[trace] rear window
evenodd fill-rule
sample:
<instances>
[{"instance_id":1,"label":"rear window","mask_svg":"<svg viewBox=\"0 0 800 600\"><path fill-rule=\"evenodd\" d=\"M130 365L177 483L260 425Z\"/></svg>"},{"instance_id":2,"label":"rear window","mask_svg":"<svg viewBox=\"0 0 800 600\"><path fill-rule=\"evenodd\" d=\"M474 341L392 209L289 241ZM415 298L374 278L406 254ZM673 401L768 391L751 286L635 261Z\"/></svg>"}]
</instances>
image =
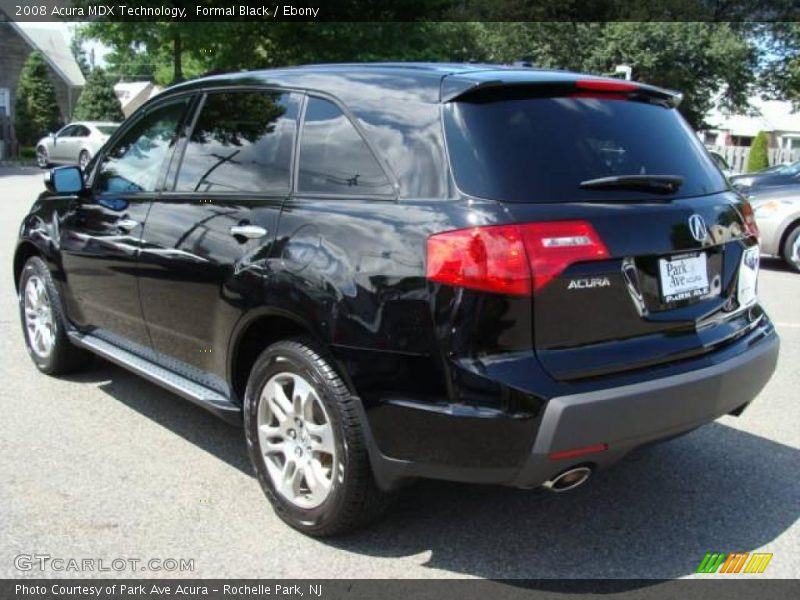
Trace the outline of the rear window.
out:
<instances>
[{"instance_id":1,"label":"rear window","mask_svg":"<svg viewBox=\"0 0 800 600\"><path fill-rule=\"evenodd\" d=\"M456 181L460 189L469 195L513 202L554 202L651 199L665 196L644 190L581 189L580 183L587 180L620 175L676 175L685 178L682 187L672 197L698 196L726 190L727 183L690 128L676 110L645 102L587 97L505 97L495 98L452 102L444 105L444 120L449 153Z\"/></svg>"},{"instance_id":2,"label":"rear window","mask_svg":"<svg viewBox=\"0 0 800 600\"><path fill-rule=\"evenodd\" d=\"M110 135L120 127L117 125L101 125L96 128L102 133L106 135Z\"/></svg>"}]
</instances>

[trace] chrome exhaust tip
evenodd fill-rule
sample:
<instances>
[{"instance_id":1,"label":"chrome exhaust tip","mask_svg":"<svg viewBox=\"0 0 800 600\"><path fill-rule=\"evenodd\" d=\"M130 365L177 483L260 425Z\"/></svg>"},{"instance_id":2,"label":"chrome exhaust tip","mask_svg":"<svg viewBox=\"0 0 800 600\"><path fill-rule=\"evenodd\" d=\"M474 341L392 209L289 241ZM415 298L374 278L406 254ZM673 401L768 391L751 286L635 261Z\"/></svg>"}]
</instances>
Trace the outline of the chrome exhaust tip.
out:
<instances>
[{"instance_id":1,"label":"chrome exhaust tip","mask_svg":"<svg viewBox=\"0 0 800 600\"><path fill-rule=\"evenodd\" d=\"M546 482L541 486L546 490L555 493L570 491L582 485L588 480L592 473L592 469L584 466L570 469L562 472Z\"/></svg>"}]
</instances>

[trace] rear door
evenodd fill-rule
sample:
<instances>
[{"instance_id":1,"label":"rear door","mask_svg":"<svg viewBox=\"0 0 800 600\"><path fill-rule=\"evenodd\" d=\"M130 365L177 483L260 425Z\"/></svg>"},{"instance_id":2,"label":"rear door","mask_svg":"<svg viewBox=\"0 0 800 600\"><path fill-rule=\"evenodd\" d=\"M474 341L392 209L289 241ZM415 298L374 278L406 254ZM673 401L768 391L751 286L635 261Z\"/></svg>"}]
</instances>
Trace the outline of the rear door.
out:
<instances>
[{"instance_id":1,"label":"rear door","mask_svg":"<svg viewBox=\"0 0 800 600\"><path fill-rule=\"evenodd\" d=\"M152 206L143 235L140 285L144 315L156 351L170 367L209 386L225 390L226 348L234 324L247 309L260 303L259 280L265 275L266 262L271 252L281 207L289 193L300 100L297 94L260 89L240 91L216 91L208 93L203 100L190 133L181 143L181 150L170 168L168 189Z\"/></svg>"},{"instance_id":2,"label":"rear door","mask_svg":"<svg viewBox=\"0 0 800 600\"><path fill-rule=\"evenodd\" d=\"M458 186L468 194L504 201L512 218L519 223L556 223L551 232L526 245L534 274L533 335L536 353L546 370L557 379L577 379L657 364L706 352L748 331L757 317L752 307L758 254L755 238L746 219L749 207L730 191L726 181L677 110L664 103L617 93L561 93L554 95L499 90L445 104L445 121L451 158Z\"/></svg>"}]
</instances>

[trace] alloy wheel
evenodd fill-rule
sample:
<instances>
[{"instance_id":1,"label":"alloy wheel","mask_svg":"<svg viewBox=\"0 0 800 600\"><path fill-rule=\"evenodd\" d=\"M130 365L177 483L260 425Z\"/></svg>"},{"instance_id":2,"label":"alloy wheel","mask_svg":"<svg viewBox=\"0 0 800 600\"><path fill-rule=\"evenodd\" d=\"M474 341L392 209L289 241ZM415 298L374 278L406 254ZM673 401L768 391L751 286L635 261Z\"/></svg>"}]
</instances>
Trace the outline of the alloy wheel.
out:
<instances>
[{"instance_id":1,"label":"alloy wheel","mask_svg":"<svg viewBox=\"0 0 800 600\"><path fill-rule=\"evenodd\" d=\"M36 151L36 155L37 165L41 168L47 167L48 162L48 158L46 150L42 147L38 147Z\"/></svg>"},{"instance_id":2,"label":"alloy wheel","mask_svg":"<svg viewBox=\"0 0 800 600\"><path fill-rule=\"evenodd\" d=\"M311 383L301 376L290 372L283 372L275 375L269 379L263 388L259 402L257 420L260 451L270 477L277 492L287 500L299 508L310 509L320 506L330 494L337 462L334 434L331 420L325 407Z\"/></svg>"},{"instance_id":3,"label":"alloy wheel","mask_svg":"<svg viewBox=\"0 0 800 600\"><path fill-rule=\"evenodd\" d=\"M88 165L90 158L87 152L85 151L84 151L80 153L79 160L79 166L82 171L85 171L87 165Z\"/></svg>"},{"instance_id":4,"label":"alloy wheel","mask_svg":"<svg viewBox=\"0 0 800 600\"><path fill-rule=\"evenodd\" d=\"M39 358L47 358L53 350L56 334L53 312L49 297L43 281L39 276L33 275L27 281L23 293L24 312L25 324L31 349Z\"/></svg>"},{"instance_id":5,"label":"alloy wheel","mask_svg":"<svg viewBox=\"0 0 800 600\"><path fill-rule=\"evenodd\" d=\"M796 269L800 270L800 234L794 240L791 247L789 260L793 263L793 265Z\"/></svg>"}]
</instances>

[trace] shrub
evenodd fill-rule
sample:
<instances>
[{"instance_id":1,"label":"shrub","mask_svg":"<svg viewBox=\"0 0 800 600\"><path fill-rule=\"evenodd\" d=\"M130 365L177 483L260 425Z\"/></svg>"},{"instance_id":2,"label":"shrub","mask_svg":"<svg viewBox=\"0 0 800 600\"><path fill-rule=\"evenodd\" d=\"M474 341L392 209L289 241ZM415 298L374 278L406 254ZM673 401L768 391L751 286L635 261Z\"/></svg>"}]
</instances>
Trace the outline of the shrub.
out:
<instances>
[{"instance_id":1,"label":"shrub","mask_svg":"<svg viewBox=\"0 0 800 600\"><path fill-rule=\"evenodd\" d=\"M50 78L47 66L44 59L40 53L34 52L27 59L21 71L19 86L16 92L14 122L15 133L20 145L34 145L40 137L58 129L62 122L57 102L55 88Z\"/></svg>"},{"instance_id":2,"label":"shrub","mask_svg":"<svg viewBox=\"0 0 800 600\"><path fill-rule=\"evenodd\" d=\"M747 172L752 172L759 171L769 166L768 149L769 140L767 132L760 131L751 145L747 163Z\"/></svg>"},{"instance_id":3,"label":"shrub","mask_svg":"<svg viewBox=\"0 0 800 600\"><path fill-rule=\"evenodd\" d=\"M114 92L112 80L103 69L97 68L88 75L86 85L79 98L73 116L73 120L82 121L122 121L124 117L118 100Z\"/></svg>"}]
</instances>

